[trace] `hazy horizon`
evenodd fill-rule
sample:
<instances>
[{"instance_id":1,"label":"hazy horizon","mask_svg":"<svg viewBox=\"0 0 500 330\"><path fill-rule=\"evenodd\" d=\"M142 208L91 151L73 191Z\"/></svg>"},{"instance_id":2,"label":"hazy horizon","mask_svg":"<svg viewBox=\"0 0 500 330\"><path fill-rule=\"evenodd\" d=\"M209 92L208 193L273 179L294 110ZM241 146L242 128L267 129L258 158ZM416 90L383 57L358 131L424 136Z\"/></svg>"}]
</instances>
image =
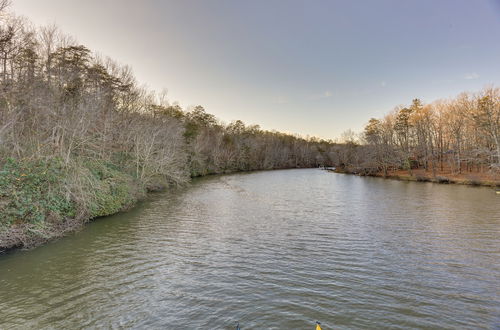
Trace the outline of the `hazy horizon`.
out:
<instances>
[{"instance_id":1,"label":"hazy horizon","mask_svg":"<svg viewBox=\"0 0 500 330\"><path fill-rule=\"evenodd\" d=\"M349 128L359 132L371 117L380 117L399 104L407 104L417 97L426 102L453 96L463 91L476 91L489 84L498 84L500 75L500 44L493 40L500 40L500 6L498 1L381 1L377 2L299 1L275 2L191 1L112 1L14 0L11 8L17 15L26 16L38 25L56 23L62 31L77 38L79 42L100 53L132 67L138 81L157 91L167 88L170 102L178 101L183 107L199 105L225 122L240 119L249 124L258 124L263 128L333 139Z\"/></svg>"}]
</instances>

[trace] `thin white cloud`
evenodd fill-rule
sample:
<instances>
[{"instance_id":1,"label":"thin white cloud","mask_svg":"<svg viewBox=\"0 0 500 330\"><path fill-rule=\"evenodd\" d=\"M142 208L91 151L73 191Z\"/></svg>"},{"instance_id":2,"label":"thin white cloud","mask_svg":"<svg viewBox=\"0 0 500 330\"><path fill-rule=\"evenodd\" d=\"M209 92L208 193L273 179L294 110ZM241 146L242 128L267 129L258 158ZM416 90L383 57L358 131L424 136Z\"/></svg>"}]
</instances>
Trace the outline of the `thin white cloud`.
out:
<instances>
[{"instance_id":1,"label":"thin white cloud","mask_svg":"<svg viewBox=\"0 0 500 330\"><path fill-rule=\"evenodd\" d=\"M314 94L310 96L310 99L315 100L317 100L331 97L333 94L332 92L327 90L327 91L324 92L319 94Z\"/></svg>"},{"instance_id":2,"label":"thin white cloud","mask_svg":"<svg viewBox=\"0 0 500 330\"><path fill-rule=\"evenodd\" d=\"M380 86L381 84L381 88L382 86L383 88L387 86L387 85L386 81L381 81Z\"/></svg>"},{"instance_id":3,"label":"thin white cloud","mask_svg":"<svg viewBox=\"0 0 500 330\"><path fill-rule=\"evenodd\" d=\"M474 73L469 73L464 76L464 79L469 80L478 79L480 77L477 73L473 72Z\"/></svg>"}]
</instances>

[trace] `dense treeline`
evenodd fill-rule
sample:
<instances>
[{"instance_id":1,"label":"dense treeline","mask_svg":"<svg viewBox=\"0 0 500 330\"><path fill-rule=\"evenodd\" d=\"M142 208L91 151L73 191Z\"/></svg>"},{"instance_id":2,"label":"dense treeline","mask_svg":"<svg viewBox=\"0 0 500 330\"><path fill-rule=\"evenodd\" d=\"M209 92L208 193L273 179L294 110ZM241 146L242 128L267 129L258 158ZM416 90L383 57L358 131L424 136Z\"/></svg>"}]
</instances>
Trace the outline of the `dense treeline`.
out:
<instances>
[{"instance_id":1,"label":"dense treeline","mask_svg":"<svg viewBox=\"0 0 500 330\"><path fill-rule=\"evenodd\" d=\"M193 176L235 171L315 166L332 163L337 146L329 142L261 130L258 126L246 126L241 120L225 125L199 106L185 112L178 104L170 104L164 97L139 86L133 76L130 68L94 54L88 49L52 26L37 28L24 19L5 12L7 1L3 0L0 5L0 246L29 245L65 232L90 218L114 213L130 205L148 189L154 189L167 184L183 184Z\"/></svg>"},{"instance_id":2,"label":"dense treeline","mask_svg":"<svg viewBox=\"0 0 500 330\"><path fill-rule=\"evenodd\" d=\"M445 172L456 175L469 172L488 173L494 176L500 173L500 88L488 87L477 93L462 93L453 99L436 101L425 105L418 99L414 99L410 106L401 106L380 119L372 118L365 127L362 137L363 145L357 148L351 147L351 159L345 161L344 165L351 171L368 174L381 172L386 176L390 170L407 169L411 176L413 169L423 169L433 176Z\"/></svg>"}]
</instances>

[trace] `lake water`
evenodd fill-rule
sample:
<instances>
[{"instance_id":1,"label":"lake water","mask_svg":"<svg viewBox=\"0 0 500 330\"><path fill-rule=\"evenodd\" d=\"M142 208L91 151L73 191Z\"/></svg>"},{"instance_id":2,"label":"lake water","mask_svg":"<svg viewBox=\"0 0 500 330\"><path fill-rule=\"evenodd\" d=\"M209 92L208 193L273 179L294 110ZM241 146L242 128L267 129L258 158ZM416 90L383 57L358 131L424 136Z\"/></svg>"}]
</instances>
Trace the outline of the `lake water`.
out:
<instances>
[{"instance_id":1,"label":"lake water","mask_svg":"<svg viewBox=\"0 0 500 330\"><path fill-rule=\"evenodd\" d=\"M78 233L30 251L18 251L0 256L0 329L34 328L234 329L238 321L243 329L314 329L315 321L321 321L324 329L405 329L414 328L459 329L500 329L500 198L492 189L455 185L407 182L335 174L315 169L258 172L210 177L194 180L189 187L155 195L129 212L96 220Z\"/></svg>"}]
</instances>

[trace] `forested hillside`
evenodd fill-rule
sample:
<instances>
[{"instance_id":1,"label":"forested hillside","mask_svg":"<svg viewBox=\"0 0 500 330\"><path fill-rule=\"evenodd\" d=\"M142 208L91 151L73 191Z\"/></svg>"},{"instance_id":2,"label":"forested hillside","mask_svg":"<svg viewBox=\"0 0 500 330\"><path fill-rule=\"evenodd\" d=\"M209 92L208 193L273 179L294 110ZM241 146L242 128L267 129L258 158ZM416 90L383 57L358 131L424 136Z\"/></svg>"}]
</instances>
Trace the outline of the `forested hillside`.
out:
<instances>
[{"instance_id":1,"label":"forested hillside","mask_svg":"<svg viewBox=\"0 0 500 330\"><path fill-rule=\"evenodd\" d=\"M405 170L411 175L424 180L441 176L438 181L446 182L451 180L443 175L461 176L472 183L481 183L481 178L485 176L496 182L500 173L500 87L488 87L477 93L462 93L453 99L439 100L425 105L418 99L414 99L410 106L399 106L381 119L371 118L365 128L361 138L363 145L357 146L352 143L347 147L351 150L350 157L341 161L343 170L363 174L382 174L386 176L392 171Z\"/></svg>"},{"instance_id":2,"label":"forested hillside","mask_svg":"<svg viewBox=\"0 0 500 330\"><path fill-rule=\"evenodd\" d=\"M5 11L7 2L2 0L0 31L0 247L30 246L73 229L89 219L114 213L131 205L147 191L188 182L190 177L226 172L266 169L309 167L333 163L336 145L329 142L262 130L257 126L247 126L238 120L226 125L199 106L186 111L178 105L169 103L164 96L141 87L136 81L130 68L95 54L53 26L35 27L28 21Z\"/></svg>"}]
</instances>

